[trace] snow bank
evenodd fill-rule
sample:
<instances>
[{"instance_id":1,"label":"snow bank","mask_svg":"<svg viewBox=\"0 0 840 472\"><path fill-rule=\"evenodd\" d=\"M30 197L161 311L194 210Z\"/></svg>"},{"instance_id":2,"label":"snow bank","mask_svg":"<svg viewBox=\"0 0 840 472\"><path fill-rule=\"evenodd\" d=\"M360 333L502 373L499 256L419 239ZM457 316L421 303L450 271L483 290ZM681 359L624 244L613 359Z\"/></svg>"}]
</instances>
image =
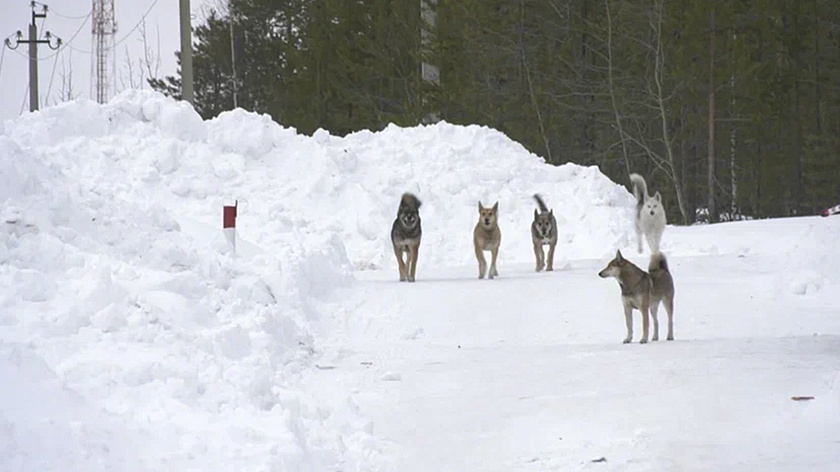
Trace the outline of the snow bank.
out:
<instances>
[{"instance_id":1,"label":"snow bank","mask_svg":"<svg viewBox=\"0 0 840 472\"><path fill-rule=\"evenodd\" d=\"M263 248L272 247L289 233L337 234L355 268L396 268L388 236L401 193L411 190L421 199L424 234L420 267L474 264L471 240L479 199L487 205L499 201L503 239L501 261L529 262L533 259L529 231L535 205L531 195L538 192L554 210L560 224L559 259L599 258L630 242L632 197L624 186L613 183L595 168L574 165L550 166L501 133L485 127L440 124L410 128L391 126L380 132L360 132L341 138L320 130L311 138L275 124L266 116L235 110L203 123L184 105L151 93L126 92L103 108L82 101L53 108L7 123L7 134L23 147L54 154L50 159L71 163L77 179L99 176L98 185L114 187L134 200L153 202L215 226L221 206L240 200L239 236Z\"/></svg>"},{"instance_id":2,"label":"snow bank","mask_svg":"<svg viewBox=\"0 0 840 472\"><path fill-rule=\"evenodd\" d=\"M349 406L315 404L300 382L311 368L317 348L314 340L338 290L352 282L350 263L339 240L331 235L290 232L273 239L270 253L244 242L235 258L217 228L220 206L191 195L200 189L213 194L214 177L203 178L202 162L192 157L211 152L206 125L190 109L156 95L126 94L105 107L77 101L6 123L6 134L0 137L0 295L0 373L4 387L0 401L0 470L297 470L360 469L376 452L368 429ZM194 169L195 182L173 179L167 186L161 177L185 168ZM191 209L212 207L213 225L205 215ZM143 462L125 455L142 448ZM351 450L344 442L349 441L367 450Z\"/></svg>"},{"instance_id":3,"label":"snow bank","mask_svg":"<svg viewBox=\"0 0 840 472\"><path fill-rule=\"evenodd\" d=\"M301 379L310 371L319 348L317 341L327 318L343 315L341 290L353 286L353 268L395 268L388 235L402 192L413 191L421 199L424 234L418 278L422 280L423 267L474 264L471 239L479 199L488 205L499 200L503 241L500 264L532 261L529 227L535 206L531 194L541 193L561 223L557 261L602 256L629 242L632 196L593 167L549 165L500 133L484 127L442 124L406 129L391 126L379 133L359 132L341 139L320 130L311 138L273 123L268 117L236 110L204 122L189 106L150 92L128 91L103 106L86 101L69 102L6 122L0 141L0 293L0 341L45 364L28 381L32 390L42 386L76 398L57 409L20 409L28 394L0 397L0 435L13 453L1 460L45 455L44 470L123 470L126 456L118 452L130 441L120 431L134 430L149 443L148 462L153 469L358 470L378 454L370 423L359 417L350 391L335 405L314 404ZM222 206L239 200L238 254L232 255L219 230ZM68 443L31 442L39 430L21 424L28 418L36 424L58 422ZM94 432L72 430L90 408L103 416ZM0 365L11 378L30 375L28 366L11 368L3 356ZM66 409L70 417L58 417L56 411Z\"/></svg>"}]
</instances>

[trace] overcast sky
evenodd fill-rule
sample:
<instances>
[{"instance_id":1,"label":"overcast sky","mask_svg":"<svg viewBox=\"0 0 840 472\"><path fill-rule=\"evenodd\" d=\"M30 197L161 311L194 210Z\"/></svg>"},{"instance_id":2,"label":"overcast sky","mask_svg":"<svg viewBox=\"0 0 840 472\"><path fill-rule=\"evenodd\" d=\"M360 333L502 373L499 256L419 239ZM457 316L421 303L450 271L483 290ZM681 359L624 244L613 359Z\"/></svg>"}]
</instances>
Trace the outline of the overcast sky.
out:
<instances>
[{"instance_id":1,"label":"overcast sky","mask_svg":"<svg viewBox=\"0 0 840 472\"><path fill-rule=\"evenodd\" d=\"M138 25L145 14L146 41L154 56L161 55L157 76L173 75L176 68L174 52L179 49L179 0L114 0L117 25L115 56L116 62L116 90L122 90L140 82L139 62L144 58L143 36ZM61 74L63 66L65 76L69 76L72 67L73 90L76 96L90 98L90 87L92 39L90 19L85 20L92 7L92 0L43 0L49 8L47 19L37 21L40 36L45 30L62 38L70 46L65 46L57 53L45 45L39 46L39 88L42 107L53 105L60 99L62 86ZM28 111L28 52L25 43L13 51L0 44L5 49L0 67L0 122ZM31 17L30 0L0 0L0 42L20 29L26 37ZM194 24L199 24L207 6L219 0L191 0ZM133 63L131 74L126 63L128 57Z\"/></svg>"}]
</instances>

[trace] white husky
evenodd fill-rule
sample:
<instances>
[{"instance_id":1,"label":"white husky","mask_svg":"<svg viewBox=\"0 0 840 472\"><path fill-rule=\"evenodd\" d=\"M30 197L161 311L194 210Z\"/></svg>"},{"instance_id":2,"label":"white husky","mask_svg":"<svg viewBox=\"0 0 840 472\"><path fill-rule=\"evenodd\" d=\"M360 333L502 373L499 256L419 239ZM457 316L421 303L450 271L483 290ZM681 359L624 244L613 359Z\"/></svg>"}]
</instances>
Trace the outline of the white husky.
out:
<instances>
[{"instance_id":1,"label":"white husky","mask_svg":"<svg viewBox=\"0 0 840 472\"><path fill-rule=\"evenodd\" d=\"M666 216L659 191L652 198L648 194L646 180L638 174L634 173L630 175L630 179L633 184L633 190L637 201L634 221L638 247L638 251L640 254L643 250L641 235L644 234L652 253L660 253L659 247L662 234L666 226Z\"/></svg>"}]
</instances>

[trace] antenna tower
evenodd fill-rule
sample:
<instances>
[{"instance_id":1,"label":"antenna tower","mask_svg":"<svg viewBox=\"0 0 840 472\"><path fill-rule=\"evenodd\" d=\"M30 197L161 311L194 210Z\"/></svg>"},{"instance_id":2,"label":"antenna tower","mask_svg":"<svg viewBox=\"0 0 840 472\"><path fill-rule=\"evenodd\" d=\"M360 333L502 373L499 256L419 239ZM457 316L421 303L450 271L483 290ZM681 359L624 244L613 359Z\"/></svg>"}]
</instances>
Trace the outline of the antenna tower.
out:
<instances>
[{"instance_id":1,"label":"antenna tower","mask_svg":"<svg viewBox=\"0 0 840 472\"><path fill-rule=\"evenodd\" d=\"M109 74L109 56L114 50L114 39L117 28L115 17L114 0L92 0L92 39L93 43L91 93L98 103L104 103L108 101L111 88L111 74Z\"/></svg>"}]
</instances>

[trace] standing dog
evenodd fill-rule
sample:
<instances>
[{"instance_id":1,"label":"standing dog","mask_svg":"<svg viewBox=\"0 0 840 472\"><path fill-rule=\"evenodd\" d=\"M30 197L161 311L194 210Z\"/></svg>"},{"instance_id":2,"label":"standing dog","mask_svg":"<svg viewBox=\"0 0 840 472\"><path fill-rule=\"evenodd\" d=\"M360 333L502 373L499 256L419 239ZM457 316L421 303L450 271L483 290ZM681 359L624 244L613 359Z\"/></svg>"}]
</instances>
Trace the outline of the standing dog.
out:
<instances>
[{"instance_id":1,"label":"standing dog","mask_svg":"<svg viewBox=\"0 0 840 472\"><path fill-rule=\"evenodd\" d=\"M627 333L623 343L631 343L633 333L632 310L636 309L641 312L643 333L640 343L648 342L649 324L648 313L653 316L654 328L653 341L658 341L658 321L657 314L659 302L663 301L669 318L667 340L673 340L673 309L674 287L665 256L660 253L654 254L651 259L649 269L653 273L649 274L627 260L617 251L616 256L598 275L603 278L612 277L617 278L621 291L621 298L624 310Z\"/></svg>"},{"instance_id":2,"label":"standing dog","mask_svg":"<svg viewBox=\"0 0 840 472\"><path fill-rule=\"evenodd\" d=\"M651 256L648 270L652 283L652 287L650 303L650 311L654 324L654 328L653 341L658 340L658 320L657 315L660 302L662 302L668 316L668 327L667 340L673 340L673 314L675 290L672 276L669 270L667 259L662 253L656 253Z\"/></svg>"},{"instance_id":3,"label":"standing dog","mask_svg":"<svg viewBox=\"0 0 840 472\"><path fill-rule=\"evenodd\" d=\"M401 199L397 217L392 225L391 234L392 243L399 267L400 281L414 282L419 249L422 234L419 210L421 203L417 197L410 193L404 193ZM408 255L408 260L404 262L403 257L404 253Z\"/></svg>"},{"instance_id":4,"label":"standing dog","mask_svg":"<svg viewBox=\"0 0 840 472\"><path fill-rule=\"evenodd\" d=\"M501 232L497 222L498 210L498 202L496 202L492 208L485 208L479 200L478 206L479 208L479 220L474 229L474 245L475 253L479 266L479 279L483 279L487 271L487 263L484 256L483 251L489 250L492 257L488 277L492 279L499 274L496 268L497 258L501 240Z\"/></svg>"},{"instance_id":5,"label":"standing dog","mask_svg":"<svg viewBox=\"0 0 840 472\"><path fill-rule=\"evenodd\" d=\"M641 235L644 234L652 253L658 253L661 238L666 226L666 215L662 205L660 193L657 191L653 197L649 196L645 179L638 174L632 173L630 177L637 202L636 206L634 222L637 237L638 251L640 254L643 250Z\"/></svg>"},{"instance_id":6,"label":"standing dog","mask_svg":"<svg viewBox=\"0 0 840 472\"><path fill-rule=\"evenodd\" d=\"M531 227L532 242L536 260L536 271L539 272L544 268L548 271L553 271L553 259L558 237L557 223L552 210L548 209L539 195L535 193L534 197L539 207L539 213L535 208L534 213L534 218ZM544 244L549 246L547 265L543 248Z\"/></svg>"}]
</instances>

